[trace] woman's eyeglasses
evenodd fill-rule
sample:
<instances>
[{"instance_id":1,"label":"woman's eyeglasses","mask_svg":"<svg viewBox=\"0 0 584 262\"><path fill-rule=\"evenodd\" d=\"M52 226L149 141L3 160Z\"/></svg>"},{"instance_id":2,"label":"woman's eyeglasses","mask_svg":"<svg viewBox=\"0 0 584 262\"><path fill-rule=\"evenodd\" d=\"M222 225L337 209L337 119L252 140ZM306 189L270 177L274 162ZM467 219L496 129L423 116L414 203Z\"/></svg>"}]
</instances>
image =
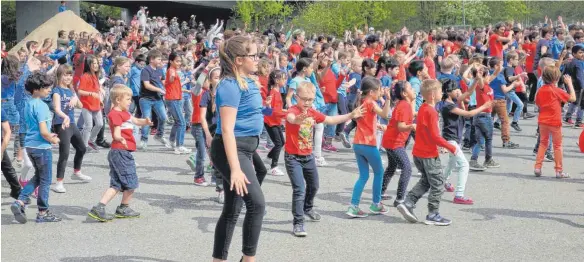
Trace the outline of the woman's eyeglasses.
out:
<instances>
[{"instance_id":1,"label":"woman's eyeglasses","mask_svg":"<svg viewBox=\"0 0 584 262\"><path fill-rule=\"evenodd\" d=\"M241 57L247 57L253 60L254 60L254 61L259 59L259 56L256 54L250 54L246 55L242 55Z\"/></svg>"}]
</instances>

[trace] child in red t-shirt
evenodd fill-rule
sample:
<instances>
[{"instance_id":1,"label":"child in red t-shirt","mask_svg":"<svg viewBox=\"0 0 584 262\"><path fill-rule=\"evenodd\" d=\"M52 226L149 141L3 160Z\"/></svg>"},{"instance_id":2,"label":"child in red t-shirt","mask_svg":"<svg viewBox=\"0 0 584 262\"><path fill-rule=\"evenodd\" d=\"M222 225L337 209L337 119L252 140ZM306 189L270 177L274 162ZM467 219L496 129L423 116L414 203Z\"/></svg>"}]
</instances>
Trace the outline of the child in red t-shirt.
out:
<instances>
[{"instance_id":1,"label":"child in red t-shirt","mask_svg":"<svg viewBox=\"0 0 584 262\"><path fill-rule=\"evenodd\" d=\"M188 154L192 151L184 146L184 141L186 130L186 120L183 113L183 103L182 86L179 75L179 72L181 68L182 58L176 53L174 52L169 55L168 64L168 70L167 70L164 84L165 86L165 92L164 96L169 113L173 118L175 120L171 130L169 139L176 155L184 154Z\"/></svg>"},{"instance_id":2,"label":"child in red t-shirt","mask_svg":"<svg viewBox=\"0 0 584 262\"><path fill-rule=\"evenodd\" d=\"M408 184L411 176L412 168L406 150L406 142L410 135L411 131L415 131L416 125L413 121L414 114L413 111L415 104L416 93L407 81L398 81L394 87L394 98L398 101L392 113L391 119L383 136L382 145L386 150L388 161L388 165L384 173L382 188L382 200L389 200L390 196L385 193L388 185L395 172L398 167L402 169L398 185L397 196L393 206L396 206L403 202Z\"/></svg>"},{"instance_id":3,"label":"child in red t-shirt","mask_svg":"<svg viewBox=\"0 0 584 262\"><path fill-rule=\"evenodd\" d=\"M446 148L451 154L458 154L459 149L448 142L440 136L438 113L435 108L435 104L439 101L442 96L442 86L439 80L426 80L422 83L421 92L425 102L419 109L417 117L417 123L415 141L413 152L414 163L422 176L418 182L411 190L408 194L404 202L397 207L406 220L416 224L418 220L413 211L414 206L417 202L425 193L429 191L428 200L428 209L429 213L426 217L425 224L447 226L452 222L439 214L440 199L444 191L444 185L445 179L442 173L442 167L439 156L438 147Z\"/></svg>"},{"instance_id":4,"label":"child in red t-shirt","mask_svg":"<svg viewBox=\"0 0 584 262\"><path fill-rule=\"evenodd\" d=\"M576 96L571 77L567 75L563 78L565 85L568 87L569 93L557 87L557 82L559 81L561 74L560 70L554 66L547 66L543 71L542 77L544 84L538 91L535 98L535 103L539 108L538 125L541 139L537 153L534 174L538 177L542 175L542 165L551 134L553 144L556 178L567 178L570 176L563 171L562 163L563 159L562 150L562 119L561 104L563 103L576 101Z\"/></svg>"},{"instance_id":5,"label":"child in red t-shirt","mask_svg":"<svg viewBox=\"0 0 584 262\"><path fill-rule=\"evenodd\" d=\"M129 87L118 84L113 87L110 92L110 96L113 107L108 116L108 121L112 135L113 141L111 145L111 149L108 155L108 161L111 168L110 173L110 186L104 193L98 204L92 208L88 214L91 217L101 222L106 222L112 220L113 216L105 212L105 206L116 196L119 191L123 192L122 200L120 206L116 208L115 217L120 218L132 218L139 217L140 213L133 210L129 207L129 203L135 190L138 186L138 180L134 158L131 152L136 151L136 142L133 133L134 125L140 126L149 125L153 125L149 118L139 119L132 117L128 110L132 102L132 91Z\"/></svg>"},{"instance_id":6,"label":"child in red t-shirt","mask_svg":"<svg viewBox=\"0 0 584 262\"><path fill-rule=\"evenodd\" d=\"M103 108L102 97L103 92L99 84L100 67L97 57L89 54L85 59L84 72L79 82L78 92L79 98L83 105L83 107L80 118L83 119L83 129L82 134L84 143L88 148L88 152L92 151L97 152L98 150L95 141L103 125L102 106Z\"/></svg>"},{"instance_id":7,"label":"child in red t-shirt","mask_svg":"<svg viewBox=\"0 0 584 262\"><path fill-rule=\"evenodd\" d=\"M369 178L369 164L373 169L374 173L373 188L373 202L368 210L373 214L386 214L388 210L381 202L381 191L383 176L383 167L379 150L377 144L376 132L379 128L377 117L387 118L390 111L390 100L389 98L382 109L377 103L381 94L381 81L374 77L366 77L362 80L361 91L361 95L357 99L364 111L364 116L357 120L357 130L354 137L353 146L359 170L359 177L355 184L352 195L351 203L346 214L350 217L357 218L366 217L367 213L363 212L359 207L359 204L363 190ZM390 98L390 88L383 89L386 97Z\"/></svg>"},{"instance_id":8,"label":"child in red t-shirt","mask_svg":"<svg viewBox=\"0 0 584 262\"><path fill-rule=\"evenodd\" d=\"M274 144L274 146L267 155L267 157L271 162L270 174L277 176L283 176L284 174L278 167L278 162L280 153L284 145L284 137L282 127L282 119L287 115L287 110L283 108L283 102L280 93L280 88L286 84L287 78L286 73L280 70L276 70L270 73L268 82L267 84L269 88L265 101L266 105L272 108L272 114L269 116L264 116L264 126L271 140Z\"/></svg>"},{"instance_id":9,"label":"child in red t-shirt","mask_svg":"<svg viewBox=\"0 0 584 262\"><path fill-rule=\"evenodd\" d=\"M314 221L320 221L321 217L318 213L313 210L313 202L319 186L318 169L317 171L315 159L312 153L313 133L314 126L319 123L330 124L337 124L362 116L362 107L357 108L349 114L333 116L327 116L312 108L313 102L316 95L316 90L313 84L309 82L302 82L297 88L295 94L295 98L298 103L288 109L285 126L286 133L285 152L285 160L286 170L291 181L293 190L292 211L294 218L293 234L299 237L303 237L307 235L304 226L304 215L306 215Z\"/></svg>"}]
</instances>

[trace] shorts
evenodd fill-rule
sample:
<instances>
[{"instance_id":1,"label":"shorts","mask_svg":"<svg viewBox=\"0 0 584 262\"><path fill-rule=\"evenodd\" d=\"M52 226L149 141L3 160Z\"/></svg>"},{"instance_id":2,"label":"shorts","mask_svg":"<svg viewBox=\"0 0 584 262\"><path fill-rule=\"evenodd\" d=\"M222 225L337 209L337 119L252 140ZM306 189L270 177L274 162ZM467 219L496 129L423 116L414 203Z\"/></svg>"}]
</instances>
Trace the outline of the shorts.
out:
<instances>
[{"instance_id":1,"label":"shorts","mask_svg":"<svg viewBox=\"0 0 584 262\"><path fill-rule=\"evenodd\" d=\"M108 154L108 160L110 168L110 187L119 191L133 190L138 187L138 180L136 172L135 160L131 152L126 150L116 149L111 149Z\"/></svg>"}]
</instances>

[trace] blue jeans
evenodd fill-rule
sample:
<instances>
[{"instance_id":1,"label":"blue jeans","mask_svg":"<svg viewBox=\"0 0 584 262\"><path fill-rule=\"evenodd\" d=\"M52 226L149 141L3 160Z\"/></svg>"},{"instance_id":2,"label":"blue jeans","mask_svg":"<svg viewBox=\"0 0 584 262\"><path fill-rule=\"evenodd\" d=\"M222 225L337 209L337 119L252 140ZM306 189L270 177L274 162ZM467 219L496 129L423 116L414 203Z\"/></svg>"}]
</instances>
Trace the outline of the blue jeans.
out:
<instances>
[{"instance_id":1,"label":"blue jeans","mask_svg":"<svg viewBox=\"0 0 584 262\"><path fill-rule=\"evenodd\" d=\"M313 155L303 156L285 153L285 162L286 170L291 182L293 191L292 204L293 224L304 224L304 216L305 212L312 211L314 199L319 187L319 180L318 171L316 167L315 160Z\"/></svg>"},{"instance_id":2,"label":"blue jeans","mask_svg":"<svg viewBox=\"0 0 584 262\"><path fill-rule=\"evenodd\" d=\"M29 198L37 186L39 187L37 199L38 211L44 211L49 209L49 204L48 202L50 187L52 180L52 152L51 148L46 149L26 148L26 151L34 167L35 171L34 175L22 190L18 198L25 203L29 203Z\"/></svg>"},{"instance_id":3,"label":"blue jeans","mask_svg":"<svg viewBox=\"0 0 584 262\"><path fill-rule=\"evenodd\" d=\"M359 178L355 184L352 195L351 204L355 206L359 205L364 188L369 178L369 166L371 165L374 173L373 184L373 203L378 205L381 201L381 194L383 178L383 172L384 172L381 158L379 150L375 146L355 144L353 146L359 171Z\"/></svg>"},{"instance_id":4,"label":"blue jeans","mask_svg":"<svg viewBox=\"0 0 584 262\"><path fill-rule=\"evenodd\" d=\"M164 133L164 126L167 119L166 111L164 105L163 100L154 100L147 98L140 98L139 103L143 118L151 118L153 109L158 117L158 121L157 132L156 136L163 137ZM142 127L142 135L141 140L147 142L150 131L150 126L147 125Z\"/></svg>"},{"instance_id":5,"label":"blue jeans","mask_svg":"<svg viewBox=\"0 0 584 262\"><path fill-rule=\"evenodd\" d=\"M481 142L485 140L485 159L489 161L492 157L492 148L493 126L493 121L490 113L480 113L474 116L473 123L475 127L475 136L477 142L472 149L472 153L471 160L478 160L478 155L481 150Z\"/></svg>"},{"instance_id":6,"label":"blue jeans","mask_svg":"<svg viewBox=\"0 0 584 262\"><path fill-rule=\"evenodd\" d=\"M341 94L338 94L338 104L337 102L338 107L338 111L339 115L343 115L349 113L348 111L349 109L348 105L348 101L347 97ZM338 124L335 131L336 135L340 135L342 131L343 131L345 127L345 123L341 123L339 124Z\"/></svg>"},{"instance_id":7,"label":"blue jeans","mask_svg":"<svg viewBox=\"0 0 584 262\"><path fill-rule=\"evenodd\" d=\"M191 127L191 122L193 111L193 106L192 102L191 93L183 93L183 105L184 115L186 127Z\"/></svg>"},{"instance_id":8,"label":"blue jeans","mask_svg":"<svg viewBox=\"0 0 584 262\"><path fill-rule=\"evenodd\" d=\"M325 111L322 113L328 116L334 116L338 115L338 108L337 103L328 103L327 102ZM335 136L335 133L336 125L326 125L325 128L324 133L324 137L327 138L331 138Z\"/></svg>"},{"instance_id":9,"label":"blue jeans","mask_svg":"<svg viewBox=\"0 0 584 262\"><path fill-rule=\"evenodd\" d=\"M581 106L580 108L577 104L577 102L574 102L569 104L568 109L565 115L565 119L571 119L574 112L576 111L576 122L579 123L582 121L584 113L584 109L583 111Z\"/></svg>"},{"instance_id":10,"label":"blue jeans","mask_svg":"<svg viewBox=\"0 0 584 262\"><path fill-rule=\"evenodd\" d=\"M199 178L204 176L204 164L206 152L206 140L203 129L201 124L193 124L191 130L192 135L195 140L196 152L195 164L196 168L195 173L195 178Z\"/></svg>"},{"instance_id":11,"label":"blue jeans","mask_svg":"<svg viewBox=\"0 0 584 262\"><path fill-rule=\"evenodd\" d=\"M174 118L174 123L171 129L170 135L169 139L171 143L179 147L184 145L184 141L186 129L186 125L184 115L182 111L183 109L183 99L179 100L167 100L166 103L168 108L169 114Z\"/></svg>"},{"instance_id":12,"label":"blue jeans","mask_svg":"<svg viewBox=\"0 0 584 262\"><path fill-rule=\"evenodd\" d=\"M511 91L506 94L507 100L507 111L508 115L510 113L512 108L512 104L515 103L517 106L515 111L513 117L512 123L516 123L518 122L522 112L524 105L520 98L517 95L515 91Z\"/></svg>"}]
</instances>

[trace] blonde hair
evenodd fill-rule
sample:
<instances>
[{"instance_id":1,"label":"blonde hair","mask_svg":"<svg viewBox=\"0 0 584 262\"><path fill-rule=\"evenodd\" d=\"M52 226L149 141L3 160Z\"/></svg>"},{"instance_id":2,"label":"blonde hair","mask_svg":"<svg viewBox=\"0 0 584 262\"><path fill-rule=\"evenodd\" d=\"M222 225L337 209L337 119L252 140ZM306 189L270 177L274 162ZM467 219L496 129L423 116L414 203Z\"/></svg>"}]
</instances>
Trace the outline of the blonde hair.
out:
<instances>
[{"instance_id":1,"label":"blonde hair","mask_svg":"<svg viewBox=\"0 0 584 262\"><path fill-rule=\"evenodd\" d=\"M432 50L435 54L436 52L436 45L432 44L433 43L428 43L424 48L423 50L424 56L428 56Z\"/></svg>"},{"instance_id":2,"label":"blonde hair","mask_svg":"<svg viewBox=\"0 0 584 262\"><path fill-rule=\"evenodd\" d=\"M442 61L440 67L441 67L441 71L451 71L454 67L456 62L455 62L450 56L443 60Z\"/></svg>"},{"instance_id":3,"label":"blonde hair","mask_svg":"<svg viewBox=\"0 0 584 262\"><path fill-rule=\"evenodd\" d=\"M359 57L356 57L351 60L351 67L361 67L362 63L363 63L363 59Z\"/></svg>"},{"instance_id":4,"label":"blonde hair","mask_svg":"<svg viewBox=\"0 0 584 262\"><path fill-rule=\"evenodd\" d=\"M114 60L114 64L111 70L111 75L113 75L117 73L117 68L122 65L130 62L130 59L127 58L122 56L119 56Z\"/></svg>"},{"instance_id":5,"label":"blonde hair","mask_svg":"<svg viewBox=\"0 0 584 262\"><path fill-rule=\"evenodd\" d=\"M559 80L561 76L561 72L560 71L556 66L552 65L545 67L542 74L542 78L545 84L551 84L555 83Z\"/></svg>"},{"instance_id":6,"label":"blonde hair","mask_svg":"<svg viewBox=\"0 0 584 262\"><path fill-rule=\"evenodd\" d=\"M56 75L57 82L58 86L60 84L60 80L66 75L73 75L73 70L71 66L64 64L58 67ZM68 87L67 85L67 88L71 88L72 83L70 83Z\"/></svg>"},{"instance_id":7,"label":"blonde hair","mask_svg":"<svg viewBox=\"0 0 584 262\"><path fill-rule=\"evenodd\" d=\"M542 57L538 64L539 68L543 70L546 66L550 66L555 64L554 60L553 59L548 57L544 57L543 59Z\"/></svg>"},{"instance_id":8,"label":"blonde hair","mask_svg":"<svg viewBox=\"0 0 584 262\"><path fill-rule=\"evenodd\" d=\"M237 65L236 67L235 60L236 58L248 55L249 52L253 43L251 38L243 36L235 36L226 41L219 50L222 78L227 77L234 77L239 84L241 90L247 90L248 86L246 81L239 75Z\"/></svg>"},{"instance_id":9,"label":"blonde hair","mask_svg":"<svg viewBox=\"0 0 584 262\"><path fill-rule=\"evenodd\" d=\"M422 96L425 98L429 97L434 92L437 90L440 90L442 86L440 81L436 80L428 79L429 80L424 80L422 83L421 90Z\"/></svg>"},{"instance_id":10,"label":"blonde hair","mask_svg":"<svg viewBox=\"0 0 584 262\"><path fill-rule=\"evenodd\" d=\"M296 93L297 94L302 91L308 92L309 91L313 94L317 93L316 92L316 89L314 85L310 82L308 81L304 81L299 84L297 88Z\"/></svg>"},{"instance_id":11,"label":"blonde hair","mask_svg":"<svg viewBox=\"0 0 584 262\"><path fill-rule=\"evenodd\" d=\"M270 67L269 60L265 59L260 59L258 63L258 69L257 74L261 76L266 76L270 74L269 69Z\"/></svg>"},{"instance_id":12,"label":"blonde hair","mask_svg":"<svg viewBox=\"0 0 584 262\"><path fill-rule=\"evenodd\" d=\"M132 96L132 90L128 87L126 85L120 84L116 84L111 88L110 93L110 100L111 102L114 106L118 104L118 103L117 99L126 97L127 96Z\"/></svg>"}]
</instances>

